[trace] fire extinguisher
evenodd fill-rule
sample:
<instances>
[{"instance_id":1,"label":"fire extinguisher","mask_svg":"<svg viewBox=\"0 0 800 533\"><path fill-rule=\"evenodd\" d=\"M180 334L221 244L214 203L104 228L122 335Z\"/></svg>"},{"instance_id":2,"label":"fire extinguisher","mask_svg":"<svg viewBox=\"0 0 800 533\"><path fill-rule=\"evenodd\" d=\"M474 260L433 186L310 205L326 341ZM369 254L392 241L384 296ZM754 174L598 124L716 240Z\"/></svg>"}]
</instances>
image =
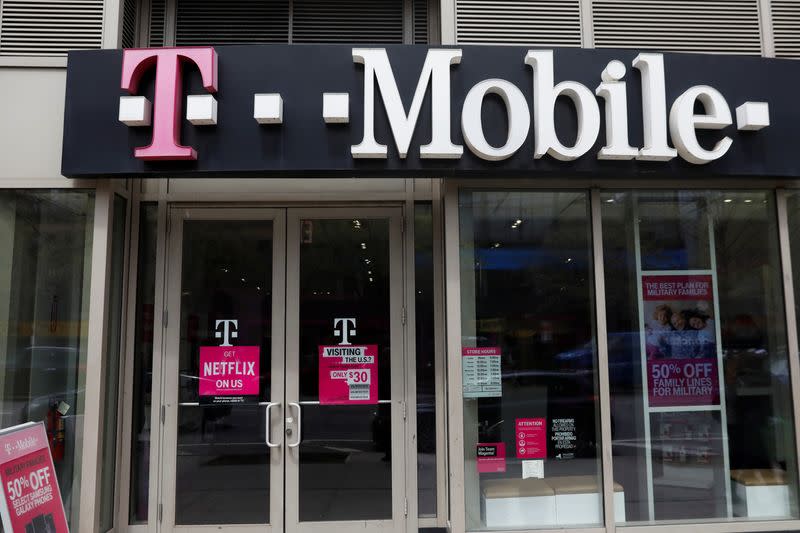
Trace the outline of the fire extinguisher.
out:
<instances>
[{"instance_id":1,"label":"fire extinguisher","mask_svg":"<svg viewBox=\"0 0 800 533\"><path fill-rule=\"evenodd\" d=\"M52 456L55 463L64 460L65 450L65 425L63 416L58 409L58 403L53 403L49 408L46 419L46 429Z\"/></svg>"}]
</instances>

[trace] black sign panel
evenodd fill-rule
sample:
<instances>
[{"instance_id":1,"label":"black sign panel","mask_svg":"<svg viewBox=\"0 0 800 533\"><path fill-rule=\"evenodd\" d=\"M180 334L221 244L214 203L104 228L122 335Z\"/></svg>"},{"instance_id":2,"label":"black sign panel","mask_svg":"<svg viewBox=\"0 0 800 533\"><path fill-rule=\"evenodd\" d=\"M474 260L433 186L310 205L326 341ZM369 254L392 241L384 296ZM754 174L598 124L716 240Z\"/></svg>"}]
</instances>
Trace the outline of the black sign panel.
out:
<instances>
[{"instance_id":1,"label":"black sign panel","mask_svg":"<svg viewBox=\"0 0 800 533\"><path fill-rule=\"evenodd\" d=\"M350 147L361 142L364 129L364 66L353 61L353 46L334 45L251 45L215 47L218 55L218 121L214 126L195 126L185 120L185 94L207 94L196 67L187 62L183 68L183 103L180 122L180 142L197 150L196 161L145 161L134 158L134 147L147 146L152 138L152 127L130 127L118 121L119 97L129 94L120 87L123 50L69 52L62 171L68 177L242 176L263 177L296 176L322 177L329 176L482 176L499 177L574 176L699 178L713 176L800 177L799 141L800 113L800 61L694 54L664 54L666 113L676 98L693 85L708 85L722 93L733 115L733 124L721 130L697 132L702 146L710 149L723 135L732 138L732 146L722 158L705 165L690 164L678 157L666 162L631 160L598 160L597 152L607 143L603 101L598 97L602 122L595 146L576 161L561 161L550 156L534 159L533 70L524 61L528 48L464 46L461 61L450 69L451 142L465 146L461 159L421 159L419 147L431 141L431 87L426 92L407 157L400 159L389 125L379 89L375 88L375 139L389 147L387 159L353 159ZM475 156L464 141L460 124L464 98L474 85L488 78L506 79L523 93L531 113L531 127L526 141L508 160L488 161ZM574 79L594 93L607 62L618 58L626 67L629 144L641 148L643 143L641 72L630 65L639 51L558 49L554 51L554 83ZM416 89L428 46L385 46L406 113ZM508 117L501 98L489 94L481 110L484 134L490 145L501 146L507 138ZM735 108L748 101L769 103L771 125L759 131L738 131ZM282 124L260 124L252 117L255 93L280 93L284 102ZM566 146L574 142L577 129L576 110L569 99L560 97L555 106L556 133ZM322 114L323 93L349 93L350 111L349 124L325 124ZM142 79L137 93L153 101L155 69L151 67Z\"/></svg>"}]
</instances>

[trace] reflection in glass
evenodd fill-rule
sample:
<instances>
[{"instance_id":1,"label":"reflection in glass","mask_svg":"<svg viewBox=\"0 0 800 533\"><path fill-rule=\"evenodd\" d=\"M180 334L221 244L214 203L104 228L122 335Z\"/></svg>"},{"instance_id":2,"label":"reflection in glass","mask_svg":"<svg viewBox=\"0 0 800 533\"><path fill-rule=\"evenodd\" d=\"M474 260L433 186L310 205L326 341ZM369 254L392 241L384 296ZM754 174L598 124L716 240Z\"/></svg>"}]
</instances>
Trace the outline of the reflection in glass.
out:
<instances>
[{"instance_id":1,"label":"reflection in glass","mask_svg":"<svg viewBox=\"0 0 800 533\"><path fill-rule=\"evenodd\" d=\"M31 421L45 421L67 517L73 530L77 530L77 511L80 492L80 473L79 458L82 446L81 419L84 412L86 359L94 202L94 193L81 191L7 190L0 192L0 297L0 408L0 427L7 427Z\"/></svg>"},{"instance_id":2,"label":"reflection in glass","mask_svg":"<svg viewBox=\"0 0 800 533\"><path fill-rule=\"evenodd\" d=\"M299 309L300 399L302 406L302 441L300 446L299 483L299 515L301 521L368 520L392 518L392 477L391 396L389 223L387 219L359 219L349 220L301 220ZM351 317L356 319L355 336L349 340L356 345L376 344L378 348L378 397L384 402L377 405L319 405L319 346L339 344L341 338L334 335L334 318Z\"/></svg>"},{"instance_id":3,"label":"reflection in glass","mask_svg":"<svg viewBox=\"0 0 800 533\"><path fill-rule=\"evenodd\" d=\"M613 448L615 479L625 487L625 517L628 522L716 519L745 520L797 517L797 475L774 195L766 192L627 191L602 193L602 215L608 334ZM654 398L651 381L658 372L672 372L670 379L687 379L681 361L710 361L719 387L717 400L696 396L680 385L664 387L668 400ZM659 278L708 277L713 297L662 295L661 309L652 308L653 301L641 286L639 276L652 274ZM663 354L651 349L663 338ZM658 370L652 366L653 357L663 357Z\"/></svg>"},{"instance_id":4,"label":"reflection in glass","mask_svg":"<svg viewBox=\"0 0 800 533\"><path fill-rule=\"evenodd\" d=\"M272 311L272 222L263 220L228 221L186 220L184 224L183 267L181 293L179 402L199 402L199 351L201 346L218 346L222 343L216 336L216 320L238 320L237 336L233 344L239 346L258 346L260 350L260 402L270 401ZM178 433L176 501L176 524L265 524L269 518L269 481L270 451L265 442L265 406L251 405L181 405L178 412Z\"/></svg>"},{"instance_id":5,"label":"reflection in glass","mask_svg":"<svg viewBox=\"0 0 800 533\"><path fill-rule=\"evenodd\" d=\"M580 192L462 191L459 200L462 318L466 516L468 530L549 528L602 524L602 502L597 430L596 373L588 196ZM486 348L482 355L472 355L471 347Z\"/></svg>"},{"instance_id":6,"label":"reflection in glass","mask_svg":"<svg viewBox=\"0 0 800 533\"><path fill-rule=\"evenodd\" d=\"M148 517L149 475L149 464L152 427L150 417L152 394L152 375L156 248L157 203L143 203L140 208L138 238L138 257L136 303L136 319L133 363L134 367L132 412L130 497L129 524L145 523Z\"/></svg>"},{"instance_id":7,"label":"reflection in glass","mask_svg":"<svg viewBox=\"0 0 800 533\"><path fill-rule=\"evenodd\" d=\"M117 434L118 425L117 420L120 374L123 304L123 281L126 240L127 200L119 195L114 195L109 293L107 303L106 359L103 378L105 385L102 414L103 420L102 451L102 464L100 485L101 499L100 527L102 531L109 531L115 524L114 518Z\"/></svg>"},{"instance_id":8,"label":"reflection in glass","mask_svg":"<svg viewBox=\"0 0 800 533\"><path fill-rule=\"evenodd\" d=\"M416 353L417 417L417 439L418 513L420 517L436 516L437 508L437 462L436 437L435 354L436 342L434 330L433 228L432 207L431 203L416 203L414 236L415 254L415 289Z\"/></svg>"}]
</instances>

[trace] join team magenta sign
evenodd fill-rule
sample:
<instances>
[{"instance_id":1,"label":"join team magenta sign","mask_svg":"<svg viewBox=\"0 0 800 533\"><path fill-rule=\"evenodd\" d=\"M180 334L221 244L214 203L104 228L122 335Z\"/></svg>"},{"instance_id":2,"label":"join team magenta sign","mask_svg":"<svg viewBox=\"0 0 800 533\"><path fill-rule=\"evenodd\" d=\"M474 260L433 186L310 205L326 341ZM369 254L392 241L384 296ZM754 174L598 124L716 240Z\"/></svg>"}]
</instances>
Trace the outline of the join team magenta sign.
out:
<instances>
[{"instance_id":1,"label":"join team magenta sign","mask_svg":"<svg viewBox=\"0 0 800 533\"><path fill-rule=\"evenodd\" d=\"M4 530L10 533L68 533L68 527L46 432L43 423L30 423L0 432L0 483L3 495L0 501L0 513Z\"/></svg>"}]
</instances>

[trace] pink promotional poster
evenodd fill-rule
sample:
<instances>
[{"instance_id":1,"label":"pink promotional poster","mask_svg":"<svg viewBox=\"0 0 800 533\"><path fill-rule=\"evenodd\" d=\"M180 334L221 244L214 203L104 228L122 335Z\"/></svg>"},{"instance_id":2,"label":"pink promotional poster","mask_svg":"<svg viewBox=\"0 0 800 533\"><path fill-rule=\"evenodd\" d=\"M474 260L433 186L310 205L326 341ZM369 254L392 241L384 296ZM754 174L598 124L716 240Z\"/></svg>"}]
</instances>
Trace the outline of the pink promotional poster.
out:
<instances>
[{"instance_id":1,"label":"pink promotional poster","mask_svg":"<svg viewBox=\"0 0 800 533\"><path fill-rule=\"evenodd\" d=\"M200 346L199 395L201 404L232 404L258 401L259 391L259 378L260 346L255 346Z\"/></svg>"},{"instance_id":2,"label":"pink promotional poster","mask_svg":"<svg viewBox=\"0 0 800 533\"><path fill-rule=\"evenodd\" d=\"M517 458L524 459L543 459L547 457L547 426L545 418L517 418L515 421L515 427Z\"/></svg>"},{"instance_id":3,"label":"pink promotional poster","mask_svg":"<svg viewBox=\"0 0 800 533\"><path fill-rule=\"evenodd\" d=\"M506 454L505 443L501 442L493 443L477 443L476 454L477 471L480 473L499 473L506 472Z\"/></svg>"},{"instance_id":4,"label":"pink promotional poster","mask_svg":"<svg viewBox=\"0 0 800 533\"><path fill-rule=\"evenodd\" d=\"M8 532L41 533L68 533L68 527L44 423L31 423L4 431L0 435L0 483L2 487L3 497L0 507L3 529Z\"/></svg>"},{"instance_id":5,"label":"pink promotional poster","mask_svg":"<svg viewBox=\"0 0 800 533\"><path fill-rule=\"evenodd\" d=\"M319 346L319 399L321 405L378 404L378 372L377 345L337 345L335 346Z\"/></svg>"},{"instance_id":6,"label":"pink promotional poster","mask_svg":"<svg viewBox=\"0 0 800 533\"><path fill-rule=\"evenodd\" d=\"M649 403L650 407L697 406L711 406L720 404L718 361L717 356L717 340L714 310L713 280L711 275L643 275L642 280L645 349Z\"/></svg>"}]
</instances>

